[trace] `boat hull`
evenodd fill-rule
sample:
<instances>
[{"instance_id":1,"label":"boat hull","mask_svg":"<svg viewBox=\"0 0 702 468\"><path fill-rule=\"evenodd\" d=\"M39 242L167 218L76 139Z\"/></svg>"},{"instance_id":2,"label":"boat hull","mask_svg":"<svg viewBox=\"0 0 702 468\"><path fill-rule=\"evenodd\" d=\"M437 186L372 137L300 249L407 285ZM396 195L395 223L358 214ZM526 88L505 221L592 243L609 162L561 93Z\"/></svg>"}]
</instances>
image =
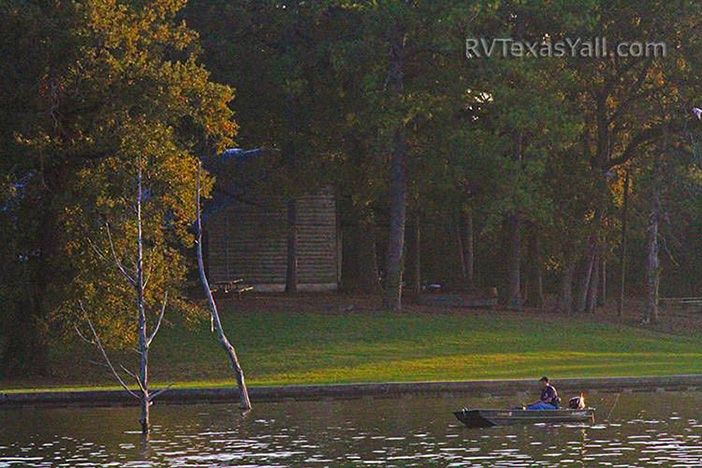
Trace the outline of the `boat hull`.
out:
<instances>
[{"instance_id":1,"label":"boat hull","mask_svg":"<svg viewBox=\"0 0 702 468\"><path fill-rule=\"evenodd\" d=\"M477 409L471 410L465 409L460 411L454 412L455 417L468 427L487 427L499 425L546 423L581 422L593 423L594 419L595 410L591 408L576 410L567 409L551 410L527 410L515 409L511 410Z\"/></svg>"}]
</instances>

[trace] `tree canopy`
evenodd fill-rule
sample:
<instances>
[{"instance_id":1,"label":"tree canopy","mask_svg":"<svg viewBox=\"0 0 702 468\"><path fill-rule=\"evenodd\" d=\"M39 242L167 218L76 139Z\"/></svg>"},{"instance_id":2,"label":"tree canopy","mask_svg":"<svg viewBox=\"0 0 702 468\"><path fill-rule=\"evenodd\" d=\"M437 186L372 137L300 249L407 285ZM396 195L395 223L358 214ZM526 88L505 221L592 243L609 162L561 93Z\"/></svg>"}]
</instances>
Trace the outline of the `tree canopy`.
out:
<instances>
[{"instance_id":1,"label":"tree canopy","mask_svg":"<svg viewBox=\"0 0 702 468\"><path fill-rule=\"evenodd\" d=\"M702 40L698 34L702 5L695 0L469 1L380 0L266 1L144 0L9 1L0 4L0 49L4 58L0 78L1 193L0 298L3 302L3 367L7 373L42 367L47 343L73 322L77 300L83 301L110 345L125 346L133 339L128 305L133 300L114 266L114 256L127 263L135 227L132 215L135 173L142 167L145 187L145 263L151 274L146 300L152 321L165 290L184 318L198 315L185 287L194 263L192 251L197 158L218 154L226 147L261 148L270 154L268 178L251 189L278 196L288 207L289 239L295 239L295 197L328 189L336 196L344 247L342 287L377 292L383 287L384 307L399 311L409 289L418 294L429 281L472 294L497 286L506 307L547 306L563 312L592 312L607 297L606 280L622 282L632 293L647 293L654 308L660 291L666 295L700 295L702 123L690 110L701 103ZM466 39L503 39L547 49L557 44L607 39L608 54L567 53L560 56L469 56ZM288 241L288 282L295 282L295 242ZM665 52L645 49L651 43L663 43ZM216 181L205 176L204 197Z\"/></svg>"}]
</instances>

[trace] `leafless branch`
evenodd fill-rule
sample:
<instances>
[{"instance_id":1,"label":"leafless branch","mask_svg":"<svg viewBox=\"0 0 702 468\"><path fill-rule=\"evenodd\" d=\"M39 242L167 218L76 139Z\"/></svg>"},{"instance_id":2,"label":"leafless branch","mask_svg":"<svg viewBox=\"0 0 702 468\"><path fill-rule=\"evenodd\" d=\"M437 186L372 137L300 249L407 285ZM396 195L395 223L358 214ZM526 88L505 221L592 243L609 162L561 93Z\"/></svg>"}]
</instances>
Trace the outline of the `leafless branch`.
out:
<instances>
[{"instance_id":1,"label":"leafless branch","mask_svg":"<svg viewBox=\"0 0 702 468\"><path fill-rule=\"evenodd\" d=\"M160 314L157 322L151 334L148 338L146 342L146 346L149 347L159 330L163 319L166 307L168 296L168 291L166 291L164 297L162 305Z\"/></svg>"},{"instance_id":2,"label":"leafless branch","mask_svg":"<svg viewBox=\"0 0 702 468\"><path fill-rule=\"evenodd\" d=\"M104 367L108 368L107 364L91 360L87 361L91 364L96 365L102 367Z\"/></svg>"},{"instance_id":3,"label":"leafless branch","mask_svg":"<svg viewBox=\"0 0 702 468\"><path fill-rule=\"evenodd\" d=\"M102 344L96 331L88 315L85 310L81 301L79 301L79 305L84 315L92 333L94 337L94 344L98 349L101 353L107 365L119 383L127 393L136 398L140 397L130 389L125 383L116 370L112 364L106 351Z\"/></svg>"},{"instance_id":4,"label":"leafless branch","mask_svg":"<svg viewBox=\"0 0 702 468\"><path fill-rule=\"evenodd\" d=\"M147 391L142 384L141 380L139 378L136 374L132 372L124 366L120 365L121 369L135 380L136 382L143 394L148 395Z\"/></svg>"},{"instance_id":5,"label":"leafless branch","mask_svg":"<svg viewBox=\"0 0 702 468\"><path fill-rule=\"evenodd\" d=\"M170 383L170 384L163 388L157 391L150 395L149 396L148 398L150 402L152 401L161 394L171 389L174 385L174 383Z\"/></svg>"},{"instance_id":6,"label":"leafless branch","mask_svg":"<svg viewBox=\"0 0 702 468\"><path fill-rule=\"evenodd\" d=\"M135 279L128 273L119 259L116 253L110 230L109 223L105 223L109 243L111 252L115 263L119 270L125 277L129 282L130 284L135 285L136 283Z\"/></svg>"},{"instance_id":7,"label":"leafless branch","mask_svg":"<svg viewBox=\"0 0 702 468\"><path fill-rule=\"evenodd\" d=\"M152 273L154 264L155 262L153 258L153 253L150 260L152 260L148 262L148 265L147 270L144 275L144 281L143 286L144 290L146 288Z\"/></svg>"},{"instance_id":8,"label":"leafless branch","mask_svg":"<svg viewBox=\"0 0 702 468\"><path fill-rule=\"evenodd\" d=\"M77 325L74 325L74 328L77 334L82 340L91 345L95 345L95 341L93 340L88 339L80 330Z\"/></svg>"},{"instance_id":9,"label":"leafless branch","mask_svg":"<svg viewBox=\"0 0 702 468\"><path fill-rule=\"evenodd\" d=\"M104 254L98 248L90 238L89 236L86 236L87 241L92 249L100 259L104 260L106 259Z\"/></svg>"},{"instance_id":10,"label":"leafless branch","mask_svg":"<svg viewBox=\"0 0 702 468\"><path fill-rule=\"evenodd\" d=\"M660 235L659 238L663 247L664 250L668 256L670 260L674 265L679 267L679 263L676 259L672 252L669 248L668 243L666 236Z\"/></svg>"}]
</instances>

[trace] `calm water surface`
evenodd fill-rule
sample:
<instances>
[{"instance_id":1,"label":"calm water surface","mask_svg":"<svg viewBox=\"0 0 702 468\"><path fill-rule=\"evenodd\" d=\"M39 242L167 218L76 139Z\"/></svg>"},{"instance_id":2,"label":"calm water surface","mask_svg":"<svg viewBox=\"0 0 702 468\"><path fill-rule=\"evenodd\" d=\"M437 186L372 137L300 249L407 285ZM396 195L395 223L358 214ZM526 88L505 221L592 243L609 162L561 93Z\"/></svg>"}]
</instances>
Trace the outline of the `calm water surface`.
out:
<instances>
[{"instance_id":1,"label":"calm water surface","mask_svg":"<svg viewBox=\"0 0 702 468\"><path fill-rule=\"evenodd\" d=\"M211 465L300 466L378 465L385 466L554 466L558 465L609 466L702 466L702 393L622 394L618 399L614 393L591 397L589 404L598 408L598 421L594 424L531 425L469 430L458 423L450 412L464 406L507 407L514 403L514 399L496 398L414 398L257 404L247 416L241 416L233 405L154 406L152 412L154 432L146 442L136 430L137 409L133 408L35 409L0 409L0 466L96 466L203 466Z\"/></svg>"}]
</instances>

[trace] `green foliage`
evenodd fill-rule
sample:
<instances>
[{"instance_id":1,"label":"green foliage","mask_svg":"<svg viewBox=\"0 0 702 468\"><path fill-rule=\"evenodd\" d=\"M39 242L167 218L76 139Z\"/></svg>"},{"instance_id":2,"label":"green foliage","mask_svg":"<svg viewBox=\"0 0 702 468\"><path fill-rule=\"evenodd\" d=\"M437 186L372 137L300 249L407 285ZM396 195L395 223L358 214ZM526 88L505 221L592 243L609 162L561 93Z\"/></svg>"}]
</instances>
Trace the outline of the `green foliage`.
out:
<instances>
[{"instance_id":1,"label":"green foliage","mask_svg":"<svg viewBox=\"0 0 702 468\"><path fill-rule=\"evenodd\" d=\"M38 77L43 98L36 107L49 118L35 120L30 128L15 130L16 140L31 156L28 166L36 174L28 186L52 206L47 213L57 233L51 240L54 257L65 274L60 283L52 279L52 303L45 319L69 329L81 300L108 344L122 346L136 342L133 316L135 293L117 270L109 241L111 235L115 255L128 269L132 269L136 247L135 204L137 163L142 165L146 195L144 206L145 267L148 276L147 307L150 313L157 311L165 291L170 291L172 309L193 314L194 308L181 296L189 262L185 256L193 240L189 230L194 218L195 173L198 155L212 153L230 145L236 129L228 106L234 95L230 88L210 81L208 72L198 61L196 34L176 18L185 1L159 0L142 3L90 0L61 5L64 18L60 57L46 57L46 71ZM38 269L47 270L46 252L30 252ZM40 177L51 181L47 191L40 186ZM18 201L19 206L34 201L26 197ZM18 12L26 12L19 1L15 7ZM37 5L36 14L48 12ZM41 238L41 230L32 234Z\"/></svg>"},{"instance_id":2,"label":"green foliage","mask_svg":"<svg viewBox=\"0 0 702 468\"><path fill-rule=\"evenodd\" d=\"M675 1L675 8L660 0L637 5L624 1L541 1L407 2L391 0L375 2L336 1L316 2L247 2L232 3L193 2L186 16L203 35L207 59L219 78L239 89L238 115L249 147L264 143L283 149L289 139L305 147L304 162L294 177L289 170L283 180L318 179L324 166L324 181L335 181L338 195L366 217L384 222L387 213L388 159L397 122L406 130L409 148L410 211L438 222L449 223L462 211L473 210L481 235L496 237L503 228L504 219L516 213L544 239L547 261L557 272L563 269L566 254L578 258L594 231L608 244L604 249L611 253L619 222L623 168L645 153L665 123L680 128L690 118L688 111L696 91L701 57L694 19L699 17L699 3L686 0ZM669 55L655 58L495 58L466 60L464 46L466 37L505 38L533 41L606 37L611 47L620 41L665 40ZM388 92L388 63L391 40L399 33L403 38L403 89L399 98ZM292 114L298 126L288 124Z\"/></svg>"},{"instance_id":3,"label":"green foliage","mask_svg":"<svg viewBox=\"0 0 702 468\"><path fill-rule=\"evenodd\" d=\"M26 327L42 337L31 346L40 348L50 323L64 322L81 298L112 345L128 344L131 292L114 266L106 228L109 224L117 257L129 265L134 246L133 196L137 164L142 164L148 195L146 203L147 264L152 272L147 301L152 313L167 289L175 308L192 317L193 309L178 294L188 274L196 156L215 152L232 144L235 133L242 148L265 147L274 155L272 168L258 168L269 177L253 190L290 197L332 185L343 204L342 223L350 213L368 223L386 224L390 156L396 131L401 130L408 145L409 213L446 228L463 212L475 214L477 244L483 242L484 270L503 262L504 253L493 246L504 230L505 220L517 216L543 243L547 266L557 273L582 258L586 243L596 234L608 256L617 250L624 172L632 175L633 245L637 249L644 229L653 160L659 156L666 163L664 201L671 227L663 230L673 257L691 259L665 265L699 280L699 157L702 128L688 110L699 103L702 48L698 25L702 4L692 0L633 2L622 0L462 1L258 1L152 0L148 1L88 0L56 2L14 0L0 3L0 51L3 57L0 98L1 175L0 186L0 258L6 266L0 274L0 299L9 305L3 315L10 343ZM512 38L529 41L606 37L612 47L619 41L664 40L668 47L667 57L464 58L466 37ZM402 89L390 89L389 68L392 45L402 44ZM694 281L679 279L692 292Z\"/></svg>"}]
</instances>

